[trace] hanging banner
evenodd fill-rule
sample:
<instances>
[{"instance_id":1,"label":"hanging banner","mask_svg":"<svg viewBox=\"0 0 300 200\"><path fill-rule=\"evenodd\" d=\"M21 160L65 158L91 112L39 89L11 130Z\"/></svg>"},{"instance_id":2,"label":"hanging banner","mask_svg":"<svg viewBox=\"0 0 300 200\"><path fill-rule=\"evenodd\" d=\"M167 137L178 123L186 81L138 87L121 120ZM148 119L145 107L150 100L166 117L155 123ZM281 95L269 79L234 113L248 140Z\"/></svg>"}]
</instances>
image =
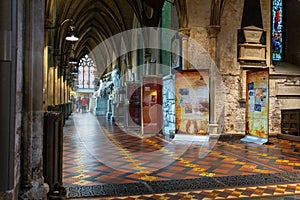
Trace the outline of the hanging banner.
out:
<instances>
[{"instance_id":1,"label":"hanging banner","mask_svg":"<svg viewBox=\"0 0 300 200\"><path fill-rule=\"evenodd\" d=\"M246 131L246 135L253 136L261 138L268 138L268 123L269 119L268 115L269 109L269 68L265 69L253 70L247 72L246 77Z\"/></svg>"},{"instance_id":2,"label":"hanging banner","mask_svg":"<svg viewBox=\"0 0 300 200\"><path fill-rule=\"evenodd\" d=\"M183 70L181 71L177 71L175 75L175 90L176 118L176 133L179 134L204 135L208 135L209 113L209 70Z\"/></svg>"}]
</instances>

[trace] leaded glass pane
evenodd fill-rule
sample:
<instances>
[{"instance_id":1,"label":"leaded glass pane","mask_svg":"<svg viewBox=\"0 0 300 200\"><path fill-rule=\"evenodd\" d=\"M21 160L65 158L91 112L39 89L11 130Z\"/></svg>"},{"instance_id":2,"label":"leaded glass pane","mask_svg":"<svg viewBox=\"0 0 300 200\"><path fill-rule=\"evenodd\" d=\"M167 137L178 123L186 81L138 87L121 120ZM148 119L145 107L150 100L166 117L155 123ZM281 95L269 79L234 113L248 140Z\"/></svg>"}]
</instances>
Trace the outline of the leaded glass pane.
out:
<instances>
[{"instance_id":1,"label":"leaded glass pane","mask_svg":"<svg viewBox=\"0 0 300 200\"><path fill-rule=\"evenodd\" d=\"M273 0L272 13L272 21L273 19L272 28L272 59L275 61L282 61L283 47L282 41L283 33L283 27L282 16L283 12L282 7L282 0Z\"/></svg>"},{"instance_id":2,"label":"leaded glass pane","mask_svg":"<svg viewBox=\"0 0 300 200\"><path fill-rule=\"evenodd\" d=\"M84 82L83 73L83 68L80 64L78 70L78 88L83 88L83 80Z\"/></svg>"},{"instance_id":3,"label":"leaded glass pane","mask_svg":"<svg viewBox=\"0 0 300 200\"><path fill-rule=\"evenodd\" d=\"M93 60L87 55L83 56L85 57L82 57L79 63L78 79L79 83L78 88L84 88L88 89L91 88L95 88L94 84L95 82L95 75L94 77L95 68Z\"/></svg>"}]
</instances>

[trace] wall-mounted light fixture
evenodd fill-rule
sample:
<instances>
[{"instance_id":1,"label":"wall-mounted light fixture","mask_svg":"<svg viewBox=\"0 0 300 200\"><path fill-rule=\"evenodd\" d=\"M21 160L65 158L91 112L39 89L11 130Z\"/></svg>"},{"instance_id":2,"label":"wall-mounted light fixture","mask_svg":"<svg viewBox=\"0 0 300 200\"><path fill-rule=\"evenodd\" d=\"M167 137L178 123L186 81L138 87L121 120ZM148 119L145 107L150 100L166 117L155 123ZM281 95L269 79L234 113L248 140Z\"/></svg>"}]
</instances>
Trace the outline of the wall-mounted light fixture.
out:
<instances>
[{"instance_id":1,"label":"wall-mounted light fixture","mask_svg":"<svg viewBox=\"0 0 300 200\"><path fill-rule=\"evenodd\" d=\"M67 37L66 35L65 40L73 42L78 41L79 39L76 35L75 27L74 26L70 26L68 31L67 32Z\"/></svg>"},{"instance_id":2,"label":"wall-mounted light fixture","mask_svg":"<svg viewBox=\"0 0 300 200\"><path fill-rule=\"evenodd\" d=\"M68 22L70 22L71 23L67 30L67 34L65 38L65 40L73 42L78 41L79 39L76 35L75 27L74 24L74 20L72 19L66 19L59 24L59 25L51 27L45 27L45 29L55 29L59 28L64 24Z\"/></svg>"},{"instance_id":3,"label":"wall-mounted light fixture","mask_svg":"<svg viewBox=\"0 0 300 200\"><path fill-rule=\"evenodd\" d=\"M77 59L74 57L69 57L69 64L77 64Z\"/></svg>"}]
</instances>

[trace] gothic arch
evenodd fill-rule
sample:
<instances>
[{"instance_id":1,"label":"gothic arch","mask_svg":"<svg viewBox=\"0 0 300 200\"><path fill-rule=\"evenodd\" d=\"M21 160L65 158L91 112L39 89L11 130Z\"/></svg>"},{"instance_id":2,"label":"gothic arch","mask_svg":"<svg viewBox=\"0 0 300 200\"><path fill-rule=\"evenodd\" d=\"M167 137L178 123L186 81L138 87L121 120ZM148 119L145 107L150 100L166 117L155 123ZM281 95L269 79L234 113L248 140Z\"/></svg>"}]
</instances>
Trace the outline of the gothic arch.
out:
<instances>
[{"instance_id":1,"label":"gothic arch","mask_svg":"<svg viewBox=\"0 0 300 200\"><path fill-rule=\"evenodd\" d=\"M211 12L210 21L210 25L219 26L220 26L220 23L223 9L227 0L212 0L211 3Z\"/></svg>"}]
</instances>

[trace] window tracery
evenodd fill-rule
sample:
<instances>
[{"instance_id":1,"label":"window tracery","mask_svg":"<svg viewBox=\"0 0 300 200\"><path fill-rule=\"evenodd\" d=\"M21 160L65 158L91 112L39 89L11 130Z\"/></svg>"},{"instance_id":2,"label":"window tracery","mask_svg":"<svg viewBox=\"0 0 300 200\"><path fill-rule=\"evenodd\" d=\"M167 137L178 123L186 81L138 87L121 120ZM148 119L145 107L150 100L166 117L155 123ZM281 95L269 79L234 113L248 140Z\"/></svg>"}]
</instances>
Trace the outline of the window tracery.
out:
<instances>
[{"instance_id":1,"label":"window tracery","mask_svg":"<svg viewBox=\"0 0 300 200\"><path fill-rule=\"evenodd\" d=\"M95 86L95 74L94 76L95 70L95 65L93 60L86 54L85 56L80 59L78 69L78 88L91 89L93 89Z\"/></svg>"}]
</instances>

